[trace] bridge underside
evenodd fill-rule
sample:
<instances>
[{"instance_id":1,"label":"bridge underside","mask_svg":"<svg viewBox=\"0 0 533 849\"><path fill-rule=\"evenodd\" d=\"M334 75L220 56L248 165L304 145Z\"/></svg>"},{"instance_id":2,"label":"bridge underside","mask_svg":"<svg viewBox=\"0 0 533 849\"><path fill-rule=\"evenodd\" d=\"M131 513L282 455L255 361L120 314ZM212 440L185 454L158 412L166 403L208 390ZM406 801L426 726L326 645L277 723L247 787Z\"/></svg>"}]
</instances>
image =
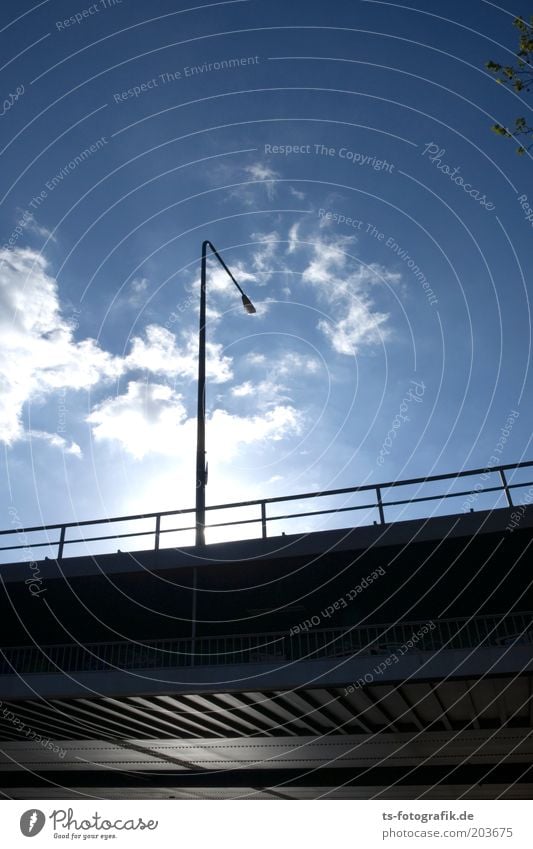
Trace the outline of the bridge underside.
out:
<instances>
[{"instance_id":1,"label":"bridge underside","mask_svg":"<svg viewBox=\"0 0 533 849\"><path fill-rule=\"evenodd\" d=\"M0 764L0 791L10 798L322 798L533 798L533 674L491 675L480 677L441 680L385 681L357 687L309 687L292 690L258 690L193 694L87 697L71 699L38 699L3 704L38 737L23 743L11 717L3 718Z\"/></svg>"},{"instance_id":2,"label":"bridge underside","mask_svg":"<svg viewBox=\"0 0 533 849\"><path fill-rule=\"evenodd\" d=\"M517 532L508 532L509 510L290 538L209 546L210 561L198 566L193 551L167 551L39 563L45 594L34 599L25 585L24 563L4 569L0 619L4 626L0 664L0 792L7 798L41 799L98 798L259 798L264 799L355 798L533 798L533 600L529 551L532 539L533 511L529 507Z\"/></svg>"}]
</instances>

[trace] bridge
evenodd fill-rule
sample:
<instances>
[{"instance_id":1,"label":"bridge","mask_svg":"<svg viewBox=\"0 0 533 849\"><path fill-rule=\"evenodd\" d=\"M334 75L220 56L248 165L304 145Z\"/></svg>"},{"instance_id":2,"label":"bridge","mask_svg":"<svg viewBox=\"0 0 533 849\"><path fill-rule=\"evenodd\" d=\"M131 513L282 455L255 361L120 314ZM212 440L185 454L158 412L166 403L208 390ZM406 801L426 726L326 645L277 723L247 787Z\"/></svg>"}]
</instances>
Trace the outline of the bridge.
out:
<instances>
[{"instance_id":1,"label":"bridge","mask_svg":"<svg viewBox=\"0 0 533 849\"><path fill-rule=\"evenodd\" d=\"M14 527L1 533L2 575L0 678L0 788L9 798L444 798L530 798L533 787L533 603L530 550L533 524L533 485L530 462L437 476L209 507L211 542L201 549L188 544L191 510L26 528Z\"/></svg>"}]
</instances>

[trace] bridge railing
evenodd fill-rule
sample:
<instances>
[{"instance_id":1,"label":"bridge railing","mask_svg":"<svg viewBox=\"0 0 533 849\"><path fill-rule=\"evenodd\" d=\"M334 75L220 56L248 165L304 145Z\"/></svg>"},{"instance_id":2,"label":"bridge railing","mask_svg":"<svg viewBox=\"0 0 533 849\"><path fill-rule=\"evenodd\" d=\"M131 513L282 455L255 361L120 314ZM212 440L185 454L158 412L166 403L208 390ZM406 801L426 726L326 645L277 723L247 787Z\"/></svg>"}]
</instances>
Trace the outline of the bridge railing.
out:
<instances>
[{"instance_id":1,"label":"bridge railing","mask_svg":"<svg viewBox=\"0 0 533 849\"><path fill-rule=\"evenodd\" d=\"M277 664L332 658L346 658L372 655L390 657L392 663L408 652L470 649L483 646L508 647L515 645L533 645L533 612L513 612L512 614L440 619L325 629L314 628L297 632L294 628L284 632L234 635L140 642L119 642L0 648L0 675L13 674L19 675L184 667L258 663Z\"/></svg>"},{"instance_id":2,"label":"bridge railing","mask_svg":"<svg viewBox=\"0 0 533 849\"><path fill-rule=\"evenodd\" d=\"M505 506L514 507L513 492L529 487L528 503L533 503L533 480L514 482L508 472L514 473L533 466L533 460L516 463L444 474L349 487L207 506L208 515L216 511L228 511L237 518L205 524L207 529L230 529L234 527L258 528L261 536L266 539L270 523L278 523L290 532L292 521L317 517L342 516L364 511L363 523L385 524L391 508L429 505L435 509L436 503L442 505L452 499L463 499L459 512L465 512L480 506L478 499L482 495L493 494L497 502L503 497ZM17 552L17 559L23 562L35 560L43 549L60 562L64 557L67 547L83 544L88 554L99 554L124 540L136 539L150 541L144 548L158 549L174 536L167 547L175 547L176 535L194 531L194 508L182 509L28 527L19 526L15 515L12 528L0 531L0 542L11 543L0 546L0 557L9 557L8 552ZM312 507L312 500L354 495L362 495L363 503L326 506L321 509L305 509L306 502ZM398 492L407 487L416 487L415 492L404 497L384 497L385 492ZM273 512L275 505L290 505L295 502L300 503L297 511ZM185 517L185 526L165 527L169 517ZM447 482L450 488L442 492L435 492L435 484ZM109 532L114 525L122 526L123 532ZM455 483L466 481L465 488L455 489ZM473 487L466 485L476 477L480 478ZM458 512L451 505L449 513ZM84 535L91 528L90 535ZM430 515L429 506L426 515Z\"/></svg>"}]
</instances>

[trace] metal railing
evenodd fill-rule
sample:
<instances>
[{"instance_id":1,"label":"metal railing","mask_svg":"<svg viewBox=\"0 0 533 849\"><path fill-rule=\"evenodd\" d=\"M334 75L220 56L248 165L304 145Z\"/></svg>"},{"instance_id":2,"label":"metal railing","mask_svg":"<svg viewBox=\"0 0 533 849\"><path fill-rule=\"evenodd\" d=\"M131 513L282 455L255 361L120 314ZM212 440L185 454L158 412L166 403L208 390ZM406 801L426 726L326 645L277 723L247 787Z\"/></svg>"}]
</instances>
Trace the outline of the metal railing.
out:
<instances>
[{"instance_id":1,"label":"metal railing","mask_svg":"<svg viewBox=\"0 0 533 849\"><path fill-rule=\"evenodd\" d=\"M206 511L233 510L257 507L258 515L252 518L238 518L232 521L215 522L206 525L206 529L260 524L262 539L267 537L268 523L317 516L335 515L365 510L370 511L375 510L377 518L373 524L386 522L385 509L395 507L440 501L492 493L504 494L506 506L513 506L512 490L533 486L533 481L513 483L509 481L506 472L532 467L533 460L517 463L445 474L350 487L318 491L239 502L207 506ZM166 534L189 532L195 530L193 524L184 527L162 528L162 519L172 516L190 516L195 514L194 508L113 517L102 519L27 527L17 527L0 531L0 537L17 536L18 542L14 545L0 546L0 552L23 551L28 560L33 560L33 549L48 547L56 548L56 559L60 561L64 556L65 546L144 537L152 537L154 541L153 549L158 550ZM441 481L452 481L480 475L497 476L498 483L491 486L432 494L392 500L383 500L383 490L412 486L422 486ZM267 506L309 499L348 495L358 493L374 493L374 499L368 503L271 515L267 514ZM93 526L101 527L118 523L140 522L146 520L154 521L151 529L83 537L68 538L67 533L72 530ZM45 534L47 539L33 542L28 537L32 534ZM59 536L49 537L53 532L58 532ZM92 549L91 554L103 553Z\"/></svg>"},{"instance_id":2,"label":"metal railing","mask_svg":"<svg viewBox=\"0 0 533 849\"><path fill-rule=\"evenodd\" d=\"M391 655L397 652L466 649L485 646L533 645L533 612L518 612L507 615L497 615L417 621L347 628L325 629L314 628L294 634L295 629L283 632L150 641L144 643L122 642L13 647L0 650L0 674L55 674L76 672L148 669L259 663L272 664L321 659L375 655Z\"/></svg>"}]
</instances>

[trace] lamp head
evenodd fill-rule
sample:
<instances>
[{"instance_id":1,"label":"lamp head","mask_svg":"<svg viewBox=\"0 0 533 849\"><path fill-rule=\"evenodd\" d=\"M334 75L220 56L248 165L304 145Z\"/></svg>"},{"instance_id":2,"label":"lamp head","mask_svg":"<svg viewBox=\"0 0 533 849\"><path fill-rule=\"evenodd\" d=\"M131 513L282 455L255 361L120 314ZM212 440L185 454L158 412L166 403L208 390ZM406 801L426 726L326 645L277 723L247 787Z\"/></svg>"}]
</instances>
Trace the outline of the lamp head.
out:
<instances>
[{"instance_id":1,"label":"lamp head","mask_svg":"<svg viewBox=\"0 0 533 849\"><path fill-rule=\"evenodd\" d=\"M245 310L248 314L252 314L256 313L256 309L253 304L248 297L244 294L242 296L242 300L243 306Z\"/></svg>"}]
</instances>

